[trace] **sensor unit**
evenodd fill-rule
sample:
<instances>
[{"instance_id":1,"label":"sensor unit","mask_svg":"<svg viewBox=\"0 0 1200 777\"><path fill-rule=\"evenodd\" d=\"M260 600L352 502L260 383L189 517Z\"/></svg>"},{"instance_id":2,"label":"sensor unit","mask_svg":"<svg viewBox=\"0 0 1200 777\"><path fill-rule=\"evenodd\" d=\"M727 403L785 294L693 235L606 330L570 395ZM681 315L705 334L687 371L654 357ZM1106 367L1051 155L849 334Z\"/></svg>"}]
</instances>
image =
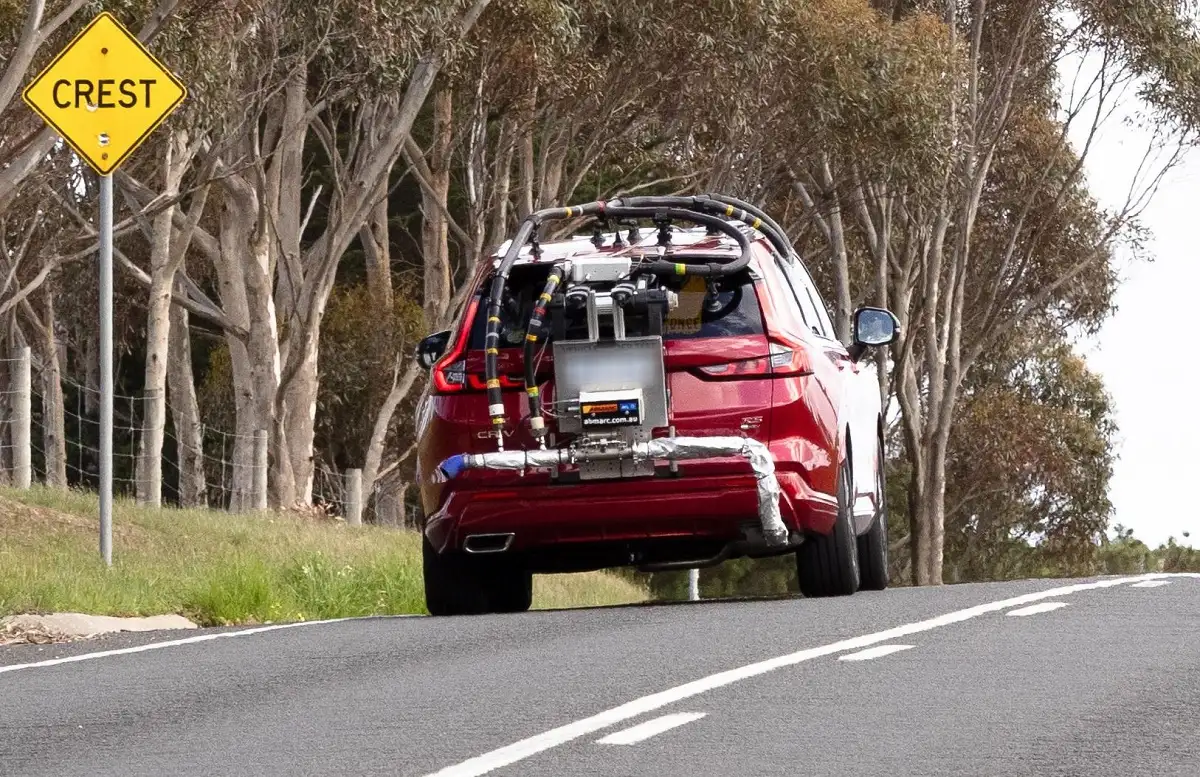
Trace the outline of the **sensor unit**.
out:
<instances>
[{"instance_id":1,"label":"sensor unit","mask_svg":"<svg viewBox=\"0 0 1200 777\"><path fill-rule=\"evenodd\" d=\"M613 283L628 278L632 268L632 262L629 256L593 256L572 259L570 269L570 280L574 283Z\"/></svg>"}]
</instances>

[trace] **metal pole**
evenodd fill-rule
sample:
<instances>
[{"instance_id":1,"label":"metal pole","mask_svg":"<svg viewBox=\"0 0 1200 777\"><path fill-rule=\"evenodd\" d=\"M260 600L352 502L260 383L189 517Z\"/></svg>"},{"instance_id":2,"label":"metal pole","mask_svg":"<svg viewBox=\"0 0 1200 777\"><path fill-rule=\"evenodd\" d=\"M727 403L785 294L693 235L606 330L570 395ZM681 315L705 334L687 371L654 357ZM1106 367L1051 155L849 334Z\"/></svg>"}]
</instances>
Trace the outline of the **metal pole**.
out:
<instances>
[{"instance_id":1,"label":"metal pole","mask_svg":"<svg viewBox=\"0 0 1200 777\"><path fill-rule=\"evenodd\" d=\"M100 327L101 414L100 425L100 480L99 499L100 521L100 551L106 566L112 566L112 503L113 457L112 444L113 410L113 285L113 184L111 175L102 175L100 179L99 249L100 279L99 289Z\"/></svg>"},{"instance_id":2,"label":"metal pole","mask_svg":"<svg viewBox=\"0 0 1200 777\"><path fill-rule=\"evenodd\" d=\"M688 578L689 582L688 589L688 597L689 601L697 601L700 599L699 588L699 569L693 568L688 571Z\"/></svg>"},{"instance_id":3,"label":"metal pole","mask_svg":"<svg viewBox=\"0 0 1200 777\"><path fill-rule=\"evenodd\" d=\"M345 513L344 517L348 525L357 526L362 526L363 500L362 469L349 469L344 474L344 480L346 497L344 508Z\"/></svg>"}]
</instances>

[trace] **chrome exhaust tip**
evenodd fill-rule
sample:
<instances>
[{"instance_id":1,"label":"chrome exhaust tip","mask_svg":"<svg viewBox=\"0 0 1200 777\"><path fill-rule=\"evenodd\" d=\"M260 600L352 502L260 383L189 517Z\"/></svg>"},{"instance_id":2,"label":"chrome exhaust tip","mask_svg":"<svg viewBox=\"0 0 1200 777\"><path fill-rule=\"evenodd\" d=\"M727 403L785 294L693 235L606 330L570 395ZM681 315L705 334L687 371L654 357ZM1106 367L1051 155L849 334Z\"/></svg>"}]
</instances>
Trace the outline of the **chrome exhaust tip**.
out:
<instances>
[{"instance_id":1,"label":"chrome exhaust tip","mask_svg":"<svg viewBox=\"0 0 1200 777\"><path fill-rule=\"evenodd\" d=\"M500 553L508 550L514 539L514 532L504 533L474 534L466 536L463 547L465 552L471 554Z\"/></svg>"}]
</instances>

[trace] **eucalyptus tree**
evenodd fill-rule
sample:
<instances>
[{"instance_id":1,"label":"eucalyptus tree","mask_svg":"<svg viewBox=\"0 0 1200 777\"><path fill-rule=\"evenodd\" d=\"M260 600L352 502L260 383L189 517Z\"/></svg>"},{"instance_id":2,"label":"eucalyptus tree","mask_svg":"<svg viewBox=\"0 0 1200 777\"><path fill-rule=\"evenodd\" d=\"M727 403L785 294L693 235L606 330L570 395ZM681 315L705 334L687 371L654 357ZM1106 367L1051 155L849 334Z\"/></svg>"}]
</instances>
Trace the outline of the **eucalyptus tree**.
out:
<instances>
[{"instance_id":1,"label":"eucalyptus tree","mask_svg":"<svg viewBox=\"0 0 1200 777\"><path fill-rule=\"evenodd\" d=\"M868 155L800 180L823 198L801 196L821 218L838 280L838 305L843 323L851 306L843 246L861 246L871 265L865 297L890 306L902 321L902 335L893 346L894 387L910 473L910 542L914 582L933 585L942 581L948 457L964 380L976 364L1023 325L1032 322L1061 331L1090 316L1110 285L1112 253L1139 238L1137 219L1165 173L1194 138L1199 59L1195 32L1181 3L990 3L978 0L968 3L913 3L912 18L940 14L943 40L959 58L958 66L940 72L951 76L933 136L946 138L942 157L931 155L922 175L886 162L871 167ZM1107 211L1088 192L1083 172L1098 133L1136 83L1147 108L1142 118L1149 137L1147 159L1125 202ZM850 243L840 240L833 218L852 212L855 235ZM1071 78L1082 57L1099 64L1081 80Z\"/></svg>"}]
</instances>

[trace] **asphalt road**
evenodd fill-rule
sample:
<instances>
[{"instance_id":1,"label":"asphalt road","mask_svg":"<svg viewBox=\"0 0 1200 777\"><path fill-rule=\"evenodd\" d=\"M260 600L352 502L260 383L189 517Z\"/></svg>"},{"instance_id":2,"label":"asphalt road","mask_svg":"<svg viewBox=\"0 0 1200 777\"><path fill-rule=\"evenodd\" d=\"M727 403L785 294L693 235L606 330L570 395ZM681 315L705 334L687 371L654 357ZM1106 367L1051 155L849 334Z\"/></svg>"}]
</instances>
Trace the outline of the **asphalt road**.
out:
<instances>
[{"instance_id":1,"label":"asphalt road","mask_svg":"<svg viewBox=\"0 0 1200 777\"><path fill-rule=\"evenodd\" d=\"M1039 581L866 592L845 599L720 602L454 618L371 618L261 631L143 635L65 646L0 648L0 775L170 775L317 774L605 776L734 775L1200 775L1200 578L1160 575L1153 587L1133 584L1145 578Z\"/></svg>"}]
</instances>

